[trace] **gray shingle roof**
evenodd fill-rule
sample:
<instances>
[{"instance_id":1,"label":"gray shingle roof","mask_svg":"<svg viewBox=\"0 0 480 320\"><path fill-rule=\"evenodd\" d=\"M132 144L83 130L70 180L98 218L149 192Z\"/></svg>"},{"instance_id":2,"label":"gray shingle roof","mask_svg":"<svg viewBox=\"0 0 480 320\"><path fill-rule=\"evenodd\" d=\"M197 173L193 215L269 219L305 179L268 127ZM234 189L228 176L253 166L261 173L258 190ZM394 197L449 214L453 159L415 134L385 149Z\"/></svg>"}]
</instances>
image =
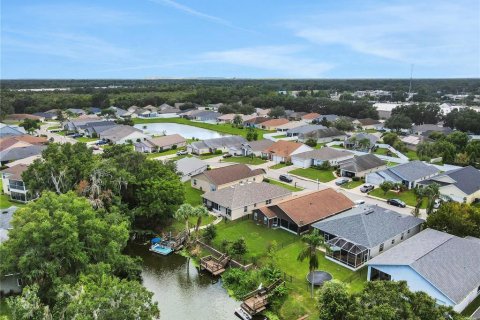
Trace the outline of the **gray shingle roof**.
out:
<instances>
[{"instance_id":1,"label":"gray shingle roof","mask_svg":"<svg viewBox=\"0 0 480 320\"><path fill-rule=\"evenodd\" d=\"M312 131L311 131L307 133L300 133L299 136L301 136L305 138L311 138L309 137L316 138L323 138L341 136L345 135L345 132L339 130L333 127L329 127L331 128L325 128Z\"/></svg>"},{"instance_id":2,"label":"gray shingle roof","mask_svg":"<svg viewBox=\"0 0 480 320\"><path fill-rule=\"evenodd\" d=\"M321 125L305 125L303 126L302 126L287 130L287 134L303 134L307 133L321 129L323 129L327 128Z\"/></svg>"},{"instance_id":3,"label":"gray shingle roof","mask_svg":"<svg viewBox=\"0 0 480 320\"><path fill-rule=\"evenodd\" d=\"M326 147L322 147L322 148L300 153L298 154L293 155L292 157L296 158L309 159L313 159L322 161L326 161L335 159L348 156L354 154L346 150L343 150L334 148Z\"/></svg>"},{"instance_id":4,"label":"gray shingle roof","mask_svg":"<svg viewBox=\"0 0 480 320\"><path fill-rule=\"evenodd\" d=\"M422 181L421 183L428 184L436 181L436 180L444 178L448 176L453 179L451 184L455 185L459 189L463 192L468 195L472 194L480 189L480 170L477 169L471 166L466 167L446 172L438 175L426 181ZM451 183L440 183L442 185L449 184Z\"/></svg>"},{"instance_id":5,"label":"gray shingle roof","mask_svg":"<svg viewBox=\"0 0 480 320\"><path fill-rule=\"evenodd\" d=\"M262 151L274 144L274 141L267 139L261 139L263 140L255 141L250 141L244 144L245 147L249 146L251 150L255 152L256 151Z\"/></svg>"},{"instance_id":6,"label":"gray shingle roof","mask_svg":"<svg viewBox=\"0 0 480 320\"><path fill-rule=\"evenodd\" d=\"M246 139L240 136L228 136L219 138L212 139L208 139L201 141L191 143L191 146L196 149L209 148L215 149L227 147L227 148L232 147L236 147L240 148L242 144L246 143L247 141Z\"/></svg>"},{"instance_id":7,"label":"gray shingle roof","mask_svg":"<svg viewBox=\"0 0 480 320\"><path fill-rule=\"evenodd\" d=\"M441 171L434 166L426 164L418 160L417 160L402 164L387 169L403 179L410 181L414 181L434 174Z\"/></svg>"},{"instance_id":8,"label":"gray shingle roof","mask_svg":"<svg viewBox=\"0 0 480 320\"><path fill-rule=\"evenodd\" d=\"M225 207L233 209L256 203L260 205L265 205L266 200L292 195L290 191L282 187L263 182L259 183L251 182L253 183L241 184L206 193L202 197Z\"/></svg>"},{"instance_id":9,"label":"gray shingle roof","mask_svg":"<svg viewBox=\"0 0 480 320\"><path fill-rule=\"evenodd\" d=\"M361 206L347 211L338 215L316 223L312 225L313 227L345 239L354 243L370 248L377 246L398 235L423 223L423 220L409 215L403 215L397 212L377 206Z\"/></svg>"},{"instance_id":10,"label":"gray shingle roof","mask_svg":"<svg viewBox=\"0 0 480 320\"><path fill-rule=\"evenodd\" d=\"M204 161L194 157L186 157L174 162L176 163L177 171L180 172L185 175L204 167L206 168L209 165Z\"/></svg>"},{"instance_id":11,"label":"gray shingle roof","mask_svg":"<svg viewBox=\"0 0 480 320\"><path fill-rule=\"evenodd\" d=\"M30 146L14 148L6 150L0 152L0 161L12 161L29 157L41 154L41 152L48 146L42 145L34 145Z\"/></svg>"},{"instance_id":12,"label":"gray shingle roof","mask_svg":"<svg viewBox=\"0 0 480 320\"><path fill-rule=\"evenodd\" d=\"M340 169L352 172L361 172L386 165L386 161L382 160L376 156L372 154L366 154L364 155L355 155L354 158L343 161L340 165Z\"/></svg>"},{"instance_id":13,"label":"gray shingle roof","mask_svg":"<svg viewBox=\"0 0 480 320\"><path fill-rule=\"evenodd\" d=\"M11 221L13 217L13 215L18 208L19 207L13 206L8 207L10 208L2 209L0 211L0 244L8 239L8 230L12 228L11 225Z\"/></svg>"},{"instance_id":14,"label":"gray shingle roof","mask_svg":"<svg viewBox=\"0 0 480 320\"><path fill-rule=\"evenodd\" d=\"M125 125L117 125L101 132L101 138L110 140L115 142L135 132L137 132L141 133L142 131L131 126Z\"/></svg>"},{"instance_id":15,"label":"gray shingle roof","mask_svg":"<svg viewBox=\"0 0 480 320\"><path fill-rule=\"evenodd\" d=\"M480 285L480 242L469 239L461 238L442 232L431 229L427 229L410 238L369 261L367 265L408 265L453 301L457 303L461 302L472 290L477 289Z\"/></svg>"}]
</instances>

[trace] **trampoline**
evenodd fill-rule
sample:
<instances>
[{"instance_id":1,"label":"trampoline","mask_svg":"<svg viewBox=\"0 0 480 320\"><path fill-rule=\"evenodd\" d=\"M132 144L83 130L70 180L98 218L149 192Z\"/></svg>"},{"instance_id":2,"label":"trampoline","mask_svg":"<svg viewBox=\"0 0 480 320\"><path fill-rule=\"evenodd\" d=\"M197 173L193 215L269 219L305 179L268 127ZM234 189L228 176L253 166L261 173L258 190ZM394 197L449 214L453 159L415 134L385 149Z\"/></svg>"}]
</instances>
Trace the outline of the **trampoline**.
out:
<instances>
[{"instance_id":1,"label":"trampoline","mask_svg":"<svg viewBox=\"0 0 480 320\"><path fill-rule=\"evenodd\" d=\"M311 285L313 280L313 285L318 286L324 285L323 284L323 283L331 280L332 278L331 274L327 273L329 272L321 271L312 271L314 272L310 272L307 276L307 280Z\"/></svg>"}]
</instances>

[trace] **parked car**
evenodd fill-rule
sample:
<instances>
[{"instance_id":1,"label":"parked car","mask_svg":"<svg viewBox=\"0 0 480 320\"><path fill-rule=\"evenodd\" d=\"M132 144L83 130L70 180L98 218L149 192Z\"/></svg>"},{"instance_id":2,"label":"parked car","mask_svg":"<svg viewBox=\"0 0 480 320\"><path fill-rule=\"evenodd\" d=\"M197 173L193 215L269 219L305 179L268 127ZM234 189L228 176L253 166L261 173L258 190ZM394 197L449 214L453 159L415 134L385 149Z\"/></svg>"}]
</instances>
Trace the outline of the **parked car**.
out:
<instances>
[{"instance_id":1,"label":"parked car","mask_svg":"<svg viewBox=\"0 0 480 320\"><path fill-rule=\"evenodd\" d=\"M442 203L442 200L438 198L434 200L434 205L432 206L436 209L438 209Z\"/></svg>"},{"instance_id":2,"label":"parked car","mask_svg":"<svg viewBox=\"0 0 480 320\"><path fill-rule=\"evenodd\" d=\"M406 206L405 202L402 201L398 199L392 198L393 199L388 199L387 202L388 204L399 207L403 208L407 207Z\"/></svg>"},{"instance_id":3,"label":"parked car","mask_svg":"<svg viewBox=\"0 0 480 320\"><path fill-rule=\"evenodd\" d=\"M179 150L181 151L177 151L176 154L178 156L182 155L186 155L189 153L185 150Z\"/></svg>"},{"instance_id":4,"label":"parked car","mask_svg":"<svg viewBox=\"0 0 480 320\"><path fill-rule=\"evenodd\" d=\"M354 201L354 202L356 206L360 205L365 204L365 200L361 199L357 200Z\"/></svg>"},{"instance_id":5,"label":"parked car","mask_svg":"<svg viewBox=\"0 0 480 320\"><path fill-rule=\"evenodd\" d=\"M228 158L232 157L232 154L227 153L222 156L224 158Z\"/></svg>"},{"instance_id":6,"label":"parked car","mask_svg":"<svg viewBox=\"0 0 480 320\"><path fill-rule=\"evenodd\" d=\"M83 136L82 134L76 133L71 136L71 137L75 138L79 138Z\"/></svg>"},{"instance_id":7,"label":"parked car","mask_svg":"<svg viewBox=\"0 0 480 320\"><path fill-rule=\"evenodd\" d=\"M279 177L279 180L282 181L289 183L291 183L293 180L291 176L285 174L281 174Z\"/></svg>"},{"instance_id":8,"label":"parked car","mask_svg":"<svg viewBox=\"0 0 480 320\"><path fill-rule=\"evenodd\" d=\"M370 184L367 184L363 185L360 189L361 192L363 193L367 193L373 190L374 188L374 186Z\"/></svg>"},{"instance_id":9,"label":"parked car","mask_svg":"<svg viewBox=\"0 0 480 320\"><path fill-rule=\"evenodd\" d=\"M347 178L341 178L337 180L336 179L335 184L339 186L345 184L349 182L349 179Z\"/></svg>"},{"instance_id":10,"label":"parked car","mask_svg":"<svg viewBox=\"0 0 480 320\"><path fill-rule=\"evenodd\" d=\"M103 140L100 140L95 143L97 145L103 145L107 144L107 141Z\"/></svg>"}]
</instances>

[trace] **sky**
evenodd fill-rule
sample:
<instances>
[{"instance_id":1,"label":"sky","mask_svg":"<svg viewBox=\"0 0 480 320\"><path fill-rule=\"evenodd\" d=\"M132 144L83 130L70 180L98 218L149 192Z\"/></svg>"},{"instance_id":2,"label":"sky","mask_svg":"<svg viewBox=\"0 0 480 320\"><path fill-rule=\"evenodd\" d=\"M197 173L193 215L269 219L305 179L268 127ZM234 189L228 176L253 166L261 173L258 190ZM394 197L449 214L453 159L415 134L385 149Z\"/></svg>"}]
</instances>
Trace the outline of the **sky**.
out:
<instances>
[{"instance_id":1,"label":"sky","mask_svg":"<svg viewBox=\"0 0 480 320\"><path fill-rule=\"evenodd\" d=\"M120 0L103 1L1 0L1 79L38 78L134 78L138 79L161 78L215 77L238 78L409 78L412 65L414 78L435 78L480 77L480 1L474 0L290 0Z\"/></svg>"}]
</instances>

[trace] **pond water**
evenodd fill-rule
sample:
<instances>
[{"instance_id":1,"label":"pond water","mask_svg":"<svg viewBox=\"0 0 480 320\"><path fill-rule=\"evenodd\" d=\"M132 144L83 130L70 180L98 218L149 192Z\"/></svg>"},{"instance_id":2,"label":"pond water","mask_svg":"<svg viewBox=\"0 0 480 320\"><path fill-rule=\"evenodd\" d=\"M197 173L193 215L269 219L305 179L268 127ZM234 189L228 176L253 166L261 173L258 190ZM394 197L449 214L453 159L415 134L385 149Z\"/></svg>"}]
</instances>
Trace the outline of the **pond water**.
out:
<instances>
[{"instance_id":1,"label":"pond water","mask_svg":"<svg viewBox=\"0 0 480 320\"><path fill-rule=\"evenodd\" d=\"M175 123L151 123L147 124L138 124L133 127L143 130L146 134L155 134L160 135L164 133L168 135L173 134L179 134L188 139L197 138L201 140L217 138L224 136L224 134L219 133L215 131L210 130L187 125Z\"/></svg>"},{"instance_id":2,"label":"pond water","mask_svg":"<svg viewBox=\"0 0 480 320\"><path fill-rule=\"evenodd\" d=\"M141 257L143 261L143 269L142 273L143 285L150 291L154 293L154 299L158 302L161 320L194 320L198 319L209 320L239 320L234 314L235 309L239 307L241 303L230 298L222 285L220 278L214 280L210 275L198 271L190 259L177 254L171 254L167 256L163 256L150 252L147 245L129 244L127 248L127 254Z\"/></svg>"}]
</instances>

